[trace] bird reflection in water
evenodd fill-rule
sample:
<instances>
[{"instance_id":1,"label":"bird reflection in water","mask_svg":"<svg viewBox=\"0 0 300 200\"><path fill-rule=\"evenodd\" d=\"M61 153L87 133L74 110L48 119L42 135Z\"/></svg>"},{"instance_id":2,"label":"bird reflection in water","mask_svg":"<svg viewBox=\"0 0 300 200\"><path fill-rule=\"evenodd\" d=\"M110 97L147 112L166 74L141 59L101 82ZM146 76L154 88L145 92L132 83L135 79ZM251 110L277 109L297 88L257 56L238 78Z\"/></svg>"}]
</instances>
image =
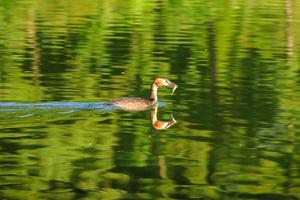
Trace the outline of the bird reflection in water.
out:
<instances>
[{"instance_id":1,"label":"bird reflection in water","mask_svg":"<svg viewBox=\"0 0 300 200\"><path fill-rule=\"evenodd\" d=\"M167 129L174 125L174 124L178 122L175 119L172 114L170 114L171 116L171 121L162 121L158 120L157 116L158 112L158 106L156 103L155 107L154 105L151 111L151 118L152 126L157 130L162 130Z\"/></svg>"}]
</instances>

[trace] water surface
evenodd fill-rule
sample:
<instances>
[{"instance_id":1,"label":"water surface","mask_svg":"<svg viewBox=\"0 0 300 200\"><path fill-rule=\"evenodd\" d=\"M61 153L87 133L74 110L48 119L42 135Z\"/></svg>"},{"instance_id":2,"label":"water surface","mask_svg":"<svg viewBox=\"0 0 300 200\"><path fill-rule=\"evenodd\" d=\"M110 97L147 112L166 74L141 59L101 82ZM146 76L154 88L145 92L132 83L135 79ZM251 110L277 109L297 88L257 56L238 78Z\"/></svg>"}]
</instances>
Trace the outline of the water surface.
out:
<instances>
[{"instance_id":1,"label":"water surface","mask_svg":"<svg viewBox=\"0 0 300 200\"><path fill-rule=\"evenodd\" d=\"M282 200L299 199L300 195L300 34L300 2L287 0L246 1L203 1L199 0L165 1L99 1L93 0L81 1L75 0L71 1L0 0L0 199L233 199ZM166 122L171 121L171 112L178 123L166 129L160 131L153 126L153 117L150 110L139 112L130 112L105 107L103 103L115 98L132 96L147 97L152 80L158 76L167 77L179 86L174 95L170 96L171 90L164 88L159 90L159 99L162 104L158 108L157 119Z\"/></svg>"}]
</instances>

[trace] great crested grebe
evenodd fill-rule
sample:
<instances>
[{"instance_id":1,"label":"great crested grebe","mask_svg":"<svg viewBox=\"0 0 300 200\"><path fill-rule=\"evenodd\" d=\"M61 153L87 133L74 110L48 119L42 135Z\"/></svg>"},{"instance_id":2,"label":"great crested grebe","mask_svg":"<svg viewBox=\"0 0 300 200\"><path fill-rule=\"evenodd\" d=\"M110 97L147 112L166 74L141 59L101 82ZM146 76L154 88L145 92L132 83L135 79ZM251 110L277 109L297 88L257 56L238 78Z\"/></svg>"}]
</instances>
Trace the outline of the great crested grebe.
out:
<instances>
[{"instance_id":1,"label":"great crested grebe","mask_svg":"<svg viewBox=\"0 0 300 200\"><path fill-rule=\"evenodd\" d=\"M158 100L157 93L158 88L165 86L166 87L173 88L172 93L176 90L177 86L177 85L173 83L166 78L156 78L152 84L150 92L150 95L149 99L133 98L129 97L125 98L115 99L105 104L107 105L111 105L119 107L120 109L127 110L144 110L156 104Z\"/></svg>"}]
</instances>

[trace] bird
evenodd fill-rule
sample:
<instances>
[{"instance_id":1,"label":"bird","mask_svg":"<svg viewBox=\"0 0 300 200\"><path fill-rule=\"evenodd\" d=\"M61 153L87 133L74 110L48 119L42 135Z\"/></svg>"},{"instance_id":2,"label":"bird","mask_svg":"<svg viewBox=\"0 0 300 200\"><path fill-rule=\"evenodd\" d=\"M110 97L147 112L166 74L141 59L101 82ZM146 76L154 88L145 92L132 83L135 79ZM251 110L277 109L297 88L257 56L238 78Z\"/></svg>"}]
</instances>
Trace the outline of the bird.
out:
<instances>
[{"instance_id":1,"label":"bird","mask_svg":"<svg viewBox=\"0 0 300 200\"><path fill-rule=\"evenodd\" d=\"M115 99L106 103L106 105L111 106L115 106L123 110L134 110L138 111L145 110L156 104L158 100L157 94L158 88L163 87L173 88L172 93L171 93L172 95L178 86L177 85L166 78L158 77L153 82L151 86L149 99L145 99L132 97L128 97L117 99Z\"/></svg>"}]
</instances>

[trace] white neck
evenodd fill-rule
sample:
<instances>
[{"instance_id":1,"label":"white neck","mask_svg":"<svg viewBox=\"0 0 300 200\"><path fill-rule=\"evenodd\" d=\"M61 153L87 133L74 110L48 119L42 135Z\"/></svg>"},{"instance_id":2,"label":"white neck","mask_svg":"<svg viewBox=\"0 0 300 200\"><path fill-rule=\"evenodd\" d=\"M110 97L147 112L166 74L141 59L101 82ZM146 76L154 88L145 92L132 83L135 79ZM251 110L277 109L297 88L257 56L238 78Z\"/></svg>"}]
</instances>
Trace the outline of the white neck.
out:
<instances>
[{"instance_id":1,"label":"white neck","mask_svg":"<svg viewBox=\"0 0 300 200\"><path fill-rule=\"evenodd\" d=\"M150 100L154 102L157 102L158 101L157 92L158 88L153 82L150 92Z\"/></svg>"}]
</instances>

